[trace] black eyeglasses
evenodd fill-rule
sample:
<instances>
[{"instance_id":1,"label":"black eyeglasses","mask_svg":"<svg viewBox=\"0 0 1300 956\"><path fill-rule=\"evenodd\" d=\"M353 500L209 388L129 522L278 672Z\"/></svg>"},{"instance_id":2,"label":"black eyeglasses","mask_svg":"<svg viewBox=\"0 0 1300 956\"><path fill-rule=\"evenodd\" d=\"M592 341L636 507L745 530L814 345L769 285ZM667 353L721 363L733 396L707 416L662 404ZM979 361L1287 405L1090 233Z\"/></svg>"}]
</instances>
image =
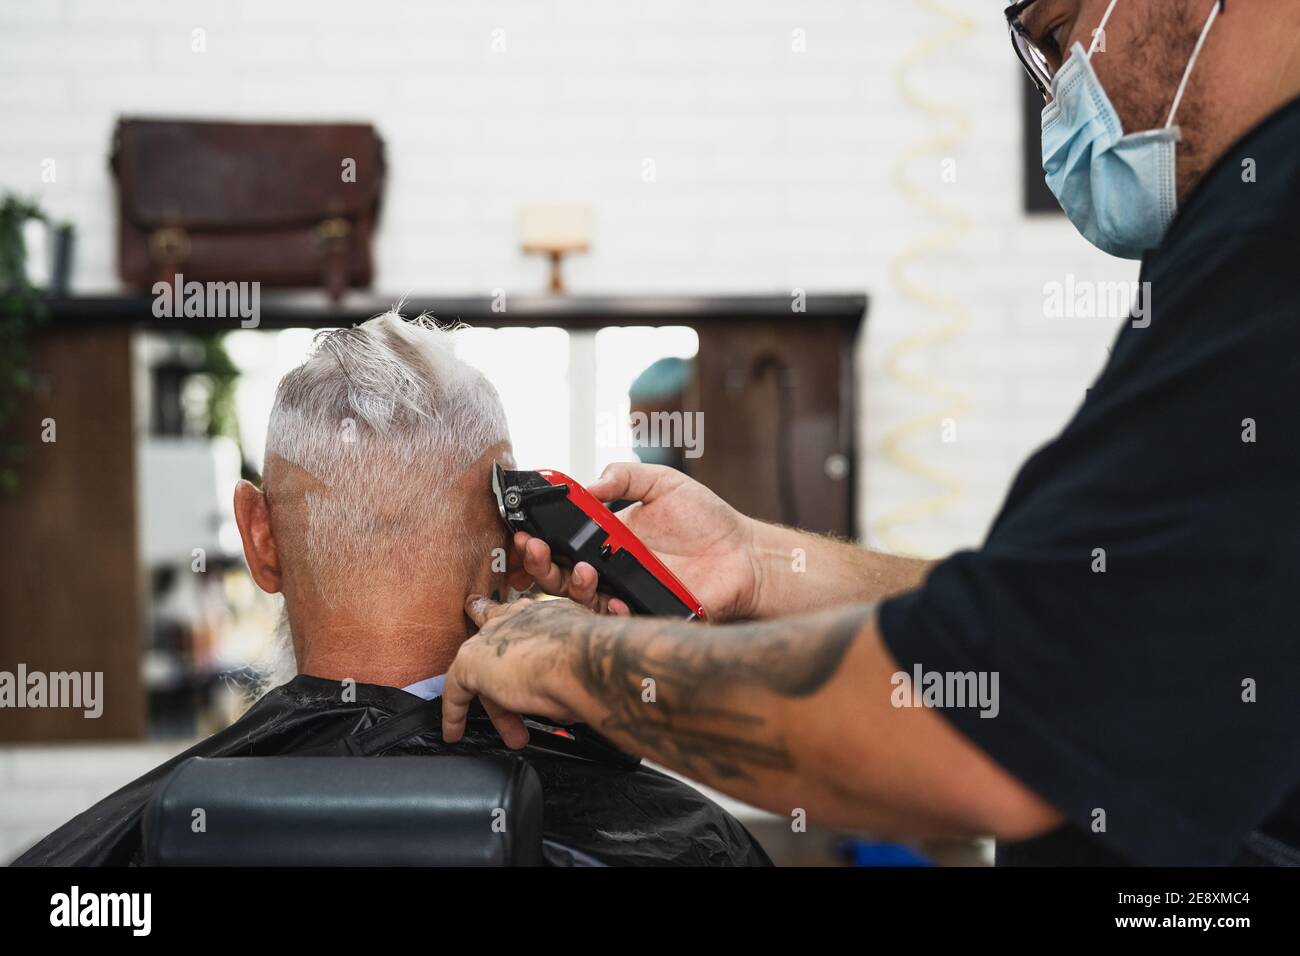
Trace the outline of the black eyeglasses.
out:
<instances>
[{"instance_id":1,"label":"black eyeglasses","mask_svg":"<svg viewBox=\"0 0 1300 956\"><path fill-rule=\"evenodd\" d=\"M1054 71L1047 58L1040 50L1023 25L1021 18L1024 12L1039 0L1020 0L1005 9L1005 13L1009 26L1013 47L1020 61L1044 98L1049 100Z\"/></svg>"}]
</instances>

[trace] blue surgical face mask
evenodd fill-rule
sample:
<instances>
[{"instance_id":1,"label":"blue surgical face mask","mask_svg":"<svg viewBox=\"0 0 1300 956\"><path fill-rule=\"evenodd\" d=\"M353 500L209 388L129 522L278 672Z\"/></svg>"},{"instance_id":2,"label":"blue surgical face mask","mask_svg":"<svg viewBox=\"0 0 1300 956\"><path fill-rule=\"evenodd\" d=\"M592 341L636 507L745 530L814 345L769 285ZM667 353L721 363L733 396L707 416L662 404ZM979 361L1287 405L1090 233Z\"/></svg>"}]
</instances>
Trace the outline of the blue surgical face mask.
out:
<instances>
[{"instance_id":1,"label":"blue surgical face mask","mask_svg":"<svg viewBox=\"0 0 1300 956\"><path fill-rule=\"evenodd\" d=\"M1074 226L1093 244L1111 255L1134 260L1160 244L1177 211L1176 147L1182 136L1174 120L1196 61L1221 6L1215 4L1185 71L1165 128L1125 135L1121 121L1091 64L1092 54L1104 37L1104 28L1119 0L1113 0L1104 17L1091 51L1076 42L1069 58L1052 80L1052 100L1042 113L1043 166L1049 186Z\"/></svg>"}]
</instances>

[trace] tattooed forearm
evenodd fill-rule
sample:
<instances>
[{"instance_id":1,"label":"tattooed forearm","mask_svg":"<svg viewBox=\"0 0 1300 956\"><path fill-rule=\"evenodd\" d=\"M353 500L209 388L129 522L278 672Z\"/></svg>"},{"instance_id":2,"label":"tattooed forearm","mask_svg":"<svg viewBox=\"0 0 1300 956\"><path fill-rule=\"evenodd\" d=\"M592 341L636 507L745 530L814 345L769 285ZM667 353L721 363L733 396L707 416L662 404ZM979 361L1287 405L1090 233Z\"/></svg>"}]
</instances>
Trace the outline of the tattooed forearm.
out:
<instances>
[{"instance_id":1,"label":"tattooed forearm","mask_svg":"<svg viewBox=\"0 0 1300 956\"><path fill-rule=\"evenodd\" d=\"M579 682L607 712L598 727L613 736L624 735L650 755L689 774L731 779L750 776L758 769L791 771L795 765L782 728L771 721L771 698L811 697L837 672L849 645L871 617L871 607L861 606L813 616L712 628L662 620L613 623L607 618L592 618L581 623L571 664Z\"/></svg>"},{"instance_id":2,"label":"tattooed forearm","mask_svg":"<svg viewBox=\"0 0 1300 956\"><path fill-rule=\"evenodd\" d=\"M527 614L504 615L479 639L500 658L522 646L546 646L541 666L579 684L594 706L590 722L603 732L643 754L700 779L721 781L755 777L759 772L792 772L797 764L785 737L799 728L787 728L777 719L783 699L812 697L838 672L849 646L869 622L873 608L863 605L810 615L716 627L671 620L599 616L573 608L566 602L530 603Z\"/></svg>"}]
</instances>

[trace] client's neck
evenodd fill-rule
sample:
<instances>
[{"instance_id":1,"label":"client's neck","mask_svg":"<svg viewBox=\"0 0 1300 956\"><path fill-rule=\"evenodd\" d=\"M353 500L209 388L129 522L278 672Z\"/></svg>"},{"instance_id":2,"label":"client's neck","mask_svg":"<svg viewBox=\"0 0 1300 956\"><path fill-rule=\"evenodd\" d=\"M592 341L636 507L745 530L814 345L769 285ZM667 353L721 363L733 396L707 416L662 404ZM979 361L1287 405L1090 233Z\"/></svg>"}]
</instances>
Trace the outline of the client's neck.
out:
<instances>
[{"instance_id":1,"label":"client's neck","mask_svg":"<svg viewBox=\"0 0 1300 956\"><path fill-rule=\"evenodd\" d=\"M458 602L454 608L427 608L396 613L387 607L382 614L362 614L332 607L325 612L290 614L299 672L332 680L350 679L363 683L402 687L447 671L468 632Z\"/></svg>"}]
</instances>

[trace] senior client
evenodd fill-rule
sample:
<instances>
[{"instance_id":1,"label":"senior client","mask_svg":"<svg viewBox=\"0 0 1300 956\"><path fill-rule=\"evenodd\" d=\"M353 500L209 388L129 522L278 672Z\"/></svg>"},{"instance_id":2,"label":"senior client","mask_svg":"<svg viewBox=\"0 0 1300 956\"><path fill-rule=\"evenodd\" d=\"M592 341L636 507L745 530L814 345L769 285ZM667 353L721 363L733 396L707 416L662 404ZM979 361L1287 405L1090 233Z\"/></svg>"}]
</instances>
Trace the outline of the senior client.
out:
<instances>
[{"instance_id":1,"label":"senior client","mask_svg":"<svg viewBox=\"0 0 1300 956\"><path fill-rule=\"evenodd\" d=\"M324 333L308 360L281 381L270 420L263 490L241 481L233 502L251 575L261 588L284 596L289 658L299 674L264 694L242 719L104 799L39 842L16 861L16 865L125 865L140 861L142 812L153 791L182 760L192 756L223 757L304 753L358 734L441 695L441 678L470 632L462 607L468 593L500 593L505 586L508 537L488 490L492 462L512 459L505 417L496 391L482 375L454 357L450 334L424 318L409 322L390 312L355 328ZM767 864L765 854L736 820L686 784L647 768L628 769L533 747L519 754L536 770L544 791L544 858L551 864ZM504 754L509 751L486 720L456 745L444 744L435 708L427 726L382 751L385 755Z\"/></svg>"}]
</instances>

